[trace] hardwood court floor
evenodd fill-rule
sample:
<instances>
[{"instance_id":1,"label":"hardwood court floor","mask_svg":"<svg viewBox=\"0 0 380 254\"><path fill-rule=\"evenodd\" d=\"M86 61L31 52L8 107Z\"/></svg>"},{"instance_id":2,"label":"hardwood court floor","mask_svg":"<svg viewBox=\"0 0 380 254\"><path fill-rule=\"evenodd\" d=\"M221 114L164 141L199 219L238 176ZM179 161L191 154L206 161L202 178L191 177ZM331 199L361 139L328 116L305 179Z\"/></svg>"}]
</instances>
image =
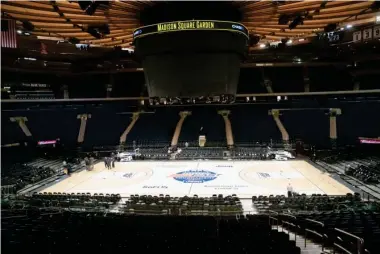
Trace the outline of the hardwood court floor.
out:
<instances>
[{"instance_id":1,"label":"hardwood court floor","mask_svg":"<svg viewBox=\"0 0 380 254\"><path fill-rule=\"evenodd\" d=\"M230 195L235 194L242 198L249 198L255 195L285 195L287 186L290 182L297 193L314 194L343 195L353 192L345 186L335 180L327 173L322 172L303 160L293 160L291 161L170 161L144 161L116 163L116 167L111 170L105 169L104 163L99 163L94 166L94 170L75 173L70 177L40 191L43 192L64 192L69 193L73 192L105 193L118 193L123 197L127 197L132 194L151 195L168 194L172 196L182 196L187 195L210 196L214 194Z\"/></svg>"}]
</instances>

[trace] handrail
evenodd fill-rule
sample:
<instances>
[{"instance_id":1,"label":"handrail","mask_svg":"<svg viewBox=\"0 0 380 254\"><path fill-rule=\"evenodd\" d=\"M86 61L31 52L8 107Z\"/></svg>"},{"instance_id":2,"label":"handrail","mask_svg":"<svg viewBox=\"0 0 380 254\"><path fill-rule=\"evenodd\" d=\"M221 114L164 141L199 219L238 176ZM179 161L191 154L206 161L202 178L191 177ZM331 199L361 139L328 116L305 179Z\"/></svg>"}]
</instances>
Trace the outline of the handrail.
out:
<instances>
[{"instance_id":1,"label":"handrail","mask_svg":"<svg viewBox=\"0 0 380 254\"><path fill-rule=\"evenodd\" d=\"M16 186L15 184L11 184L9 185L5 185L1 186L1 189L6 188L10 188Z\"/></svg>"},{"instance_id":2,"label":"handrail","mask_svg":"<svg viewBox=\"0 0 380 254\"><path fill-rule=\"evenodd\" d=\"M306 249L306 244L307 232L311 233L318 236L322 239L322 251L324 250L325 242L325 238L328 238L327 235L319 233L317 231L309 229L305 224L305 247ZM314 220L306 218L305 221L317 224L321 226L323 228L325 227L324 223L323 223L319 221Z\"/></svg>"},{"instance_id":3,"label":"handrail","mask_svg":"<svg viewBox=\"0 0 380 254\"><path fill-rule=\"evenodd\" d=\"M290 214L284 213L280 214L282 215L293 218L294 219L296 219L296 216Z\"/></svg>"},{"instance_id":4,"label":"handrail","mask_svg":"<svg viewBox=\"0 0 380 254\"><path fill-rule=\"evenodd\" d=\"M7 217L2 217L1 219L3 220L17 218L22 218L27 217L26 213L25 215L19 215Z\"/></svg>"},{"instance_id":5,"label":"handrail","mask_svg":"<svg viewBox=\"0 0 380 254\"><path fill-rule=\"evenodd\" d=\"M324 223L323 223L319 221L314 220L306 218L305 220L313 223L321 225L323 228L325 226Z\"/></svg>"},{"instance_id":6,"label":"handrail","mask_svg":"<svg viewBox=\"0 0 380 254\"><path fill-rule=\"evenodd\" d=\"M307 229L304 230L307 232L309 232L314 234L322 238L325 236L313 230Z\"/></svg>"},{"instance_id":7,"label":"handrail","mask_svg":"<svg viewBox=\"0 0 380 254\"><path fill-rule=\"evenodd\" d=\"M334 243L334 246L339 248L341 250L348 254L353 254L351 252L340 245L336 243Z\"/></svg>"},{"instance_id":8,"label":"handrail","mask_svg":"<svg viewBox=\"0 0 380 254\"><path fill-rule=\"evenodd\" d=\"M52 213L42 213L39 215L43 216L50 215L62 214L63 213L62 210L59 210L59 211Z\"/></svg>"},{"instance_id":9,"label":"handrail","mask_svg":"<svg viewBox=\"0 0 380 254\"><path fill-rule=\"evenodd\" d=\"M295 235L295 242L297 239L297 234L298 232L297 227L300 228L300 226L293 223L285 220L281 220L282 224L281 226L283 231L284 226L283 228L283 224L286 224L294 227L295 229L294 233Z\"/></svg>"},{"instance_id":10,"label":"handrail","mask_svg":"<svg viewBox=\"0 0 380 254\"><path fill-rule=\"evenodd\" d=\"M275 211L269 210L267 211L270 213L275 213L273 214L278 215L279 213Z\"/></svg>"},{"instance_id":11,"label":"handrail","mask_svg":"<svg viewBox=\"0 0 380 254\"><path fill-rule=\"evenodd\" d=\"M269 213L273 213L275 217L276 216L278 217L276 218L270 215L268 215L269 222L269 226L272 227L272 225L271 220L276 221L277 231L279 227L278 216L278 212L272 211L273 210L268 210Z\"/></svg>"},{"instance_id":12,"label":"handrail","mask_svg":"<svg viewBox=\"0 0 380 254\"><path fill-rule=\"evenodd\" d=\"M306 249L307 243L307 232L312 233L315 235L320 236L318 237L322 238L322 247L321 245L322 251L324 251L325 243L325 238L327 238L327 235L323 234L321 234L313 230L312 230L305 228L305 238L304 245Z\"/></svg>"},{"instance_id":13,"label":"handrail","mask_svg":"<svg viewBox=\"0 0 380 254\"><path fill-rule=\"evenodd\" d=\"M298 226L297 225L288 221L282 220L283 225L284 224L286 224L296 227L294 226Z\"/></svg>"},{"instance_id":14,"label":"handrail","mask_svg":"<svg viewBox=\"0 0 380 254\"><path fill-rule=\"evenodd\" d=\"M333 229L341 233L345 234L354 238L358 240L362 240L363 242L365 241L361 238L357 236L343 230L338 228L335 228Z\"/></svg>"},{"instance_id":15,"label":"handrail","mask_svg":"<svg viewBox=\"0 0 380 254\"><path fill-rule=\"evenodd\" d=\"M341 229L335 228L334 229L334 230L351 237L357 240L357 254L361 254L363 253L364 245L364 239L352 234ZM337 246L339 248L344 248L338 244L335 243L335 240L334 242L334 246ZM345 250L346 252L346 249L342 249ZM350 251L349 253L351 253Z\"/></svg>"}]
</instances>

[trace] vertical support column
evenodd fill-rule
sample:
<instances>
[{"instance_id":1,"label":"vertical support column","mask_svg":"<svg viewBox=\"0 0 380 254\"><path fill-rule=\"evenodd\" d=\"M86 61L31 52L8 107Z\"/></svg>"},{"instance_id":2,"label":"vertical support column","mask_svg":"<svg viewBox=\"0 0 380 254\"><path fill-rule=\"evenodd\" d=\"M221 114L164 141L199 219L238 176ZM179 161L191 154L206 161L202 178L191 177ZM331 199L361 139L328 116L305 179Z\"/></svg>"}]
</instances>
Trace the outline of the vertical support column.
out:
<instances>
[{"instance_id":1,"label":"vertical support column","mask_svg":"<svg viewBox=\"0 0 380 254\"><path fill-rule=\"evenodd\" d=\"M140 112L134 112L132 116L132 120L123 133L120 137L120 144L124 144L126 141L127 136L132 129L139 118Z\"/></svg>"},{"instance_id":2,"label":"vertical support column","mask_svg":"<svg viewBox=\"0 0 380 254\"><path fill-rule=\"evenodd\" d=\"M310 92L310 80L308 70L306 66L305 66L303 70L303 74L304 86L304 92Z\"/></svg>"},{"instance_id":3,"label":"vertical support column","mask_svg":"<svg viewBox=\"0 0 380 254\"><path fill-rule=\"evenodd\" d=\"M355 81L354 84L353 90L357 91L360 90L360 81Z\"/></svg>"},{"instance_id":4,"label":"vertical support column","mask_svg":"<svg viewBox=\"0 0 380 254\"><path fill-rule=\"evenodd\" d=\"M261 69L262 77L262 81L263 79L262 83L263 85L266 89L268 93L273 93L272 83L270 79L266 76L263 68Z\"/></svg>"},{"instance_id":5,"label":"vertical support column","mask_svg":"<svg viewBox=\"0 0 380 254\"><path fill-rule=\"evenodd\" d=\"M275 121L277 126L281 133L282 137L283 144L285 149L289 149L291 148L289 142L289 137L288 133L286 129L282 123L279 117L280 115L280 110L276 109L273 109L269 111L269 115L272 115L274 120Z\"/></svg>"},{"instance_id":6,"label":"vertical support column","mask_svg":"<svg viewBox=\"0 0 380 254\"><path fill-rule=\"evenodd\" d=\"M25 122L29 120L25 117L10 117L10 121L13 122L17 122L19 126L22 130L24 134L28 137L31 137L32 135Z\"/></svg>"},{"instance_id":7,"label":"vertical support column","mask_svg":"<svg viewBox=\"0 0 380 254\"><path fill-rule=\"evenodd\" d=\"M111 72L110 75L109 80L109 84L106 84L106 97L109 98L112 96L112 92L114 85L114 76Z\"/></svg>"},{"instance_id":8,"label":"vertical support column","mask_svg":"<svg viewBox=\"0 0 380 254\"><path fill-rule=\"evenodd\" d=\"M62 90L63 88L63 98L65 99L69 99L69 93L68 86L67 85L63 85Z\"/></svg>"},{"instance_id":9,"label":"vertical support column","mask_svg":"<svg viewBox=\"0 0 380 254\"><path fill-rule=\"evenodd\" d=\"M330 133L329 137L330 137L331 148L334 149L338 148L337 147L337 131L336 116L341 115L341 109L337 108L331 108L329 114L329 119Z\"/></svg>"},{"instance_id":10,"label":"vertical support column","mask_svg":"<svg viewBox=\"0 0 380 254\"><path fill-rule=\"evenodd\" d=\"M106 98L110 98L112 93L112 88L113 90L112 84L107 84L106 87Z\"/></svg>"},{"instance_id":11,"label":"vertical support column","mask_svg":"<svg viewBox=\"0 0 380 254\"><path fill-rule=\"evenodd\" d=\"M91 119L91 114L79 114L78 116L77 114L77 119L80 119L81 121L80 127L77 140L78 143L83 143L84 141L85 134L87 121L90 117Z\"/></svg>"},{"instance_id":12,"label":"vertical support column","mask_svg":"<svg viewBox=\"0 0 380 254\"><path fill-rule=\"evenodd\" d=\"M219 114L223 117L225 124L225 130L226 134L227 146L228 148L232 148L234 145L234 141L232 132L232 128L231 123L228 116L229 116L230 112L229 110L220 110L222 111L218 111L218 115Z\"/></svg>"},{"instance_id":13,"label":"vertical support column","mask_svg":"<svg viewBox=\"0 0 380 254\"><path fill-rule=\"evenodd\" d=\"M171 147L174 148L177 146L178 142L178 141L182 127L183 123L188 115L191 115L191 112L189 111L182 111L180 112L179 113L180 118L179 121L177 123L175 131L173 135L171 143Z\"/></svg>"}]
</instances>

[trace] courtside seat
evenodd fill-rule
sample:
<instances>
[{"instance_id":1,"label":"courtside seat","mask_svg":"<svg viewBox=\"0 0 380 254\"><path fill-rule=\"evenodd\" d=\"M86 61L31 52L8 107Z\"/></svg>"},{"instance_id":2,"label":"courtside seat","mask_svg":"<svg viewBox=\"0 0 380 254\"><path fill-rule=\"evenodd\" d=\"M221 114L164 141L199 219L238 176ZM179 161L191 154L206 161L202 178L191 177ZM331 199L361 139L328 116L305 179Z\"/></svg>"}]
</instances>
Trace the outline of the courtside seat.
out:
<instances>
[{"instance_id":1,"label":"courtside seat","mask_svg":"<svg viewBox=\"0 0 380 254\"><path fill-rule=\"evenodd\" d=\"M264 196L252 196L252 202L253 206L255 206L257 210L262 211L266 209L278 211L287 210L289 209L299 211L309 211L317 209L321 211L326 211L331 210L334 208L345 207L346 203L353 204L357 204L361 202L360 194L353 194L355 195L350 194L339 196L333 196L321 195L315 194L310 196L302 195L296 195L292 197L286 197L282 195L273 197L273 195L268 197Z\"/></svg>"},{"instance_id":2,"label":"courtside seat","mask_svg":"<svg viewBox=\"0 0 380 254\"><path fill-rule=\"evenodd\" d=\"M212 197L198 197L196 194L192 197L185 196L183 197L171 197L168 195L153 196L149 195L148 196L144 195L140 196L136 195L131 195L128 201L125 202L126 208L127 210L133 208L137 212L152 208L156 211L156 210L160 210L165 209L169 210L171 214L188 213L191 211L207 211L230 212L235 212L238 214L242 214L242 205L238 197L234 196L230 196L222 197L221 195ZM154 206L150 206L151 204L155 204ZM159 209L155 209L157 205Z\"/></svg>"},{"instance_id":3,"label":"courtside seat","mask_svg":"<svg viewBox=\"0 0 380 254\"><path fill-rule=\"evenodd\" d=\"M35 194L28 198L21 198L21 200L28 202L30 205L35 204L33 205L39 204L42 206L51 206L62 207L66 208L72 206L77 206L94 207L99 206L108 208L110 205L115 204L121 200L121 196L118 194L109 194L106 196L99 194L99 195L95 193L92 197L90 193L76 193L78 194L73 193L69 194L63 193L58 193L50 195L51 194L38 193L40 194Z\"/></svg>"}]
</instances>

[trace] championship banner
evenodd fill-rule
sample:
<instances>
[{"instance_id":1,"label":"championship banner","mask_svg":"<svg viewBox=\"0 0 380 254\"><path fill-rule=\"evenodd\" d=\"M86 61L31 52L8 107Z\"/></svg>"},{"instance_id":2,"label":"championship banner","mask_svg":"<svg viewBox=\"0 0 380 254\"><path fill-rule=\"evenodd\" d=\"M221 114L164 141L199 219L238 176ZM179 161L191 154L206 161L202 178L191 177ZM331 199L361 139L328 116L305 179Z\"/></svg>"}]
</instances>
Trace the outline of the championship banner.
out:
<instances>
[{"instance_id":1,"label":"championship banner","mask_svg":"<svg viewBox=\"0 0 380 254\"><path fill-rule=\"evenodd\" d=\"M1 19L1 47L8 48L17 48L17 41L16 26L16 22L15 20L7 19Z\"/></svg>"},{"instance_id":2,"label":"championship banner","mask_svg":"<svg viewBox=\"0 0 380 254\"><path fill-rule=\"evenodd\" d=\"M194 20L190 21L181 21L162 23L147 26L136 29L133 33L133 38L136 39L144 36L149 35L160 33L182 31L199 31L203 30L218 31L227 31L236 32L242 34L248 38L249 38L249 34L247 28L243 25L239 23L226 21L199 20Z\"/></svg>"}]
</instances>

